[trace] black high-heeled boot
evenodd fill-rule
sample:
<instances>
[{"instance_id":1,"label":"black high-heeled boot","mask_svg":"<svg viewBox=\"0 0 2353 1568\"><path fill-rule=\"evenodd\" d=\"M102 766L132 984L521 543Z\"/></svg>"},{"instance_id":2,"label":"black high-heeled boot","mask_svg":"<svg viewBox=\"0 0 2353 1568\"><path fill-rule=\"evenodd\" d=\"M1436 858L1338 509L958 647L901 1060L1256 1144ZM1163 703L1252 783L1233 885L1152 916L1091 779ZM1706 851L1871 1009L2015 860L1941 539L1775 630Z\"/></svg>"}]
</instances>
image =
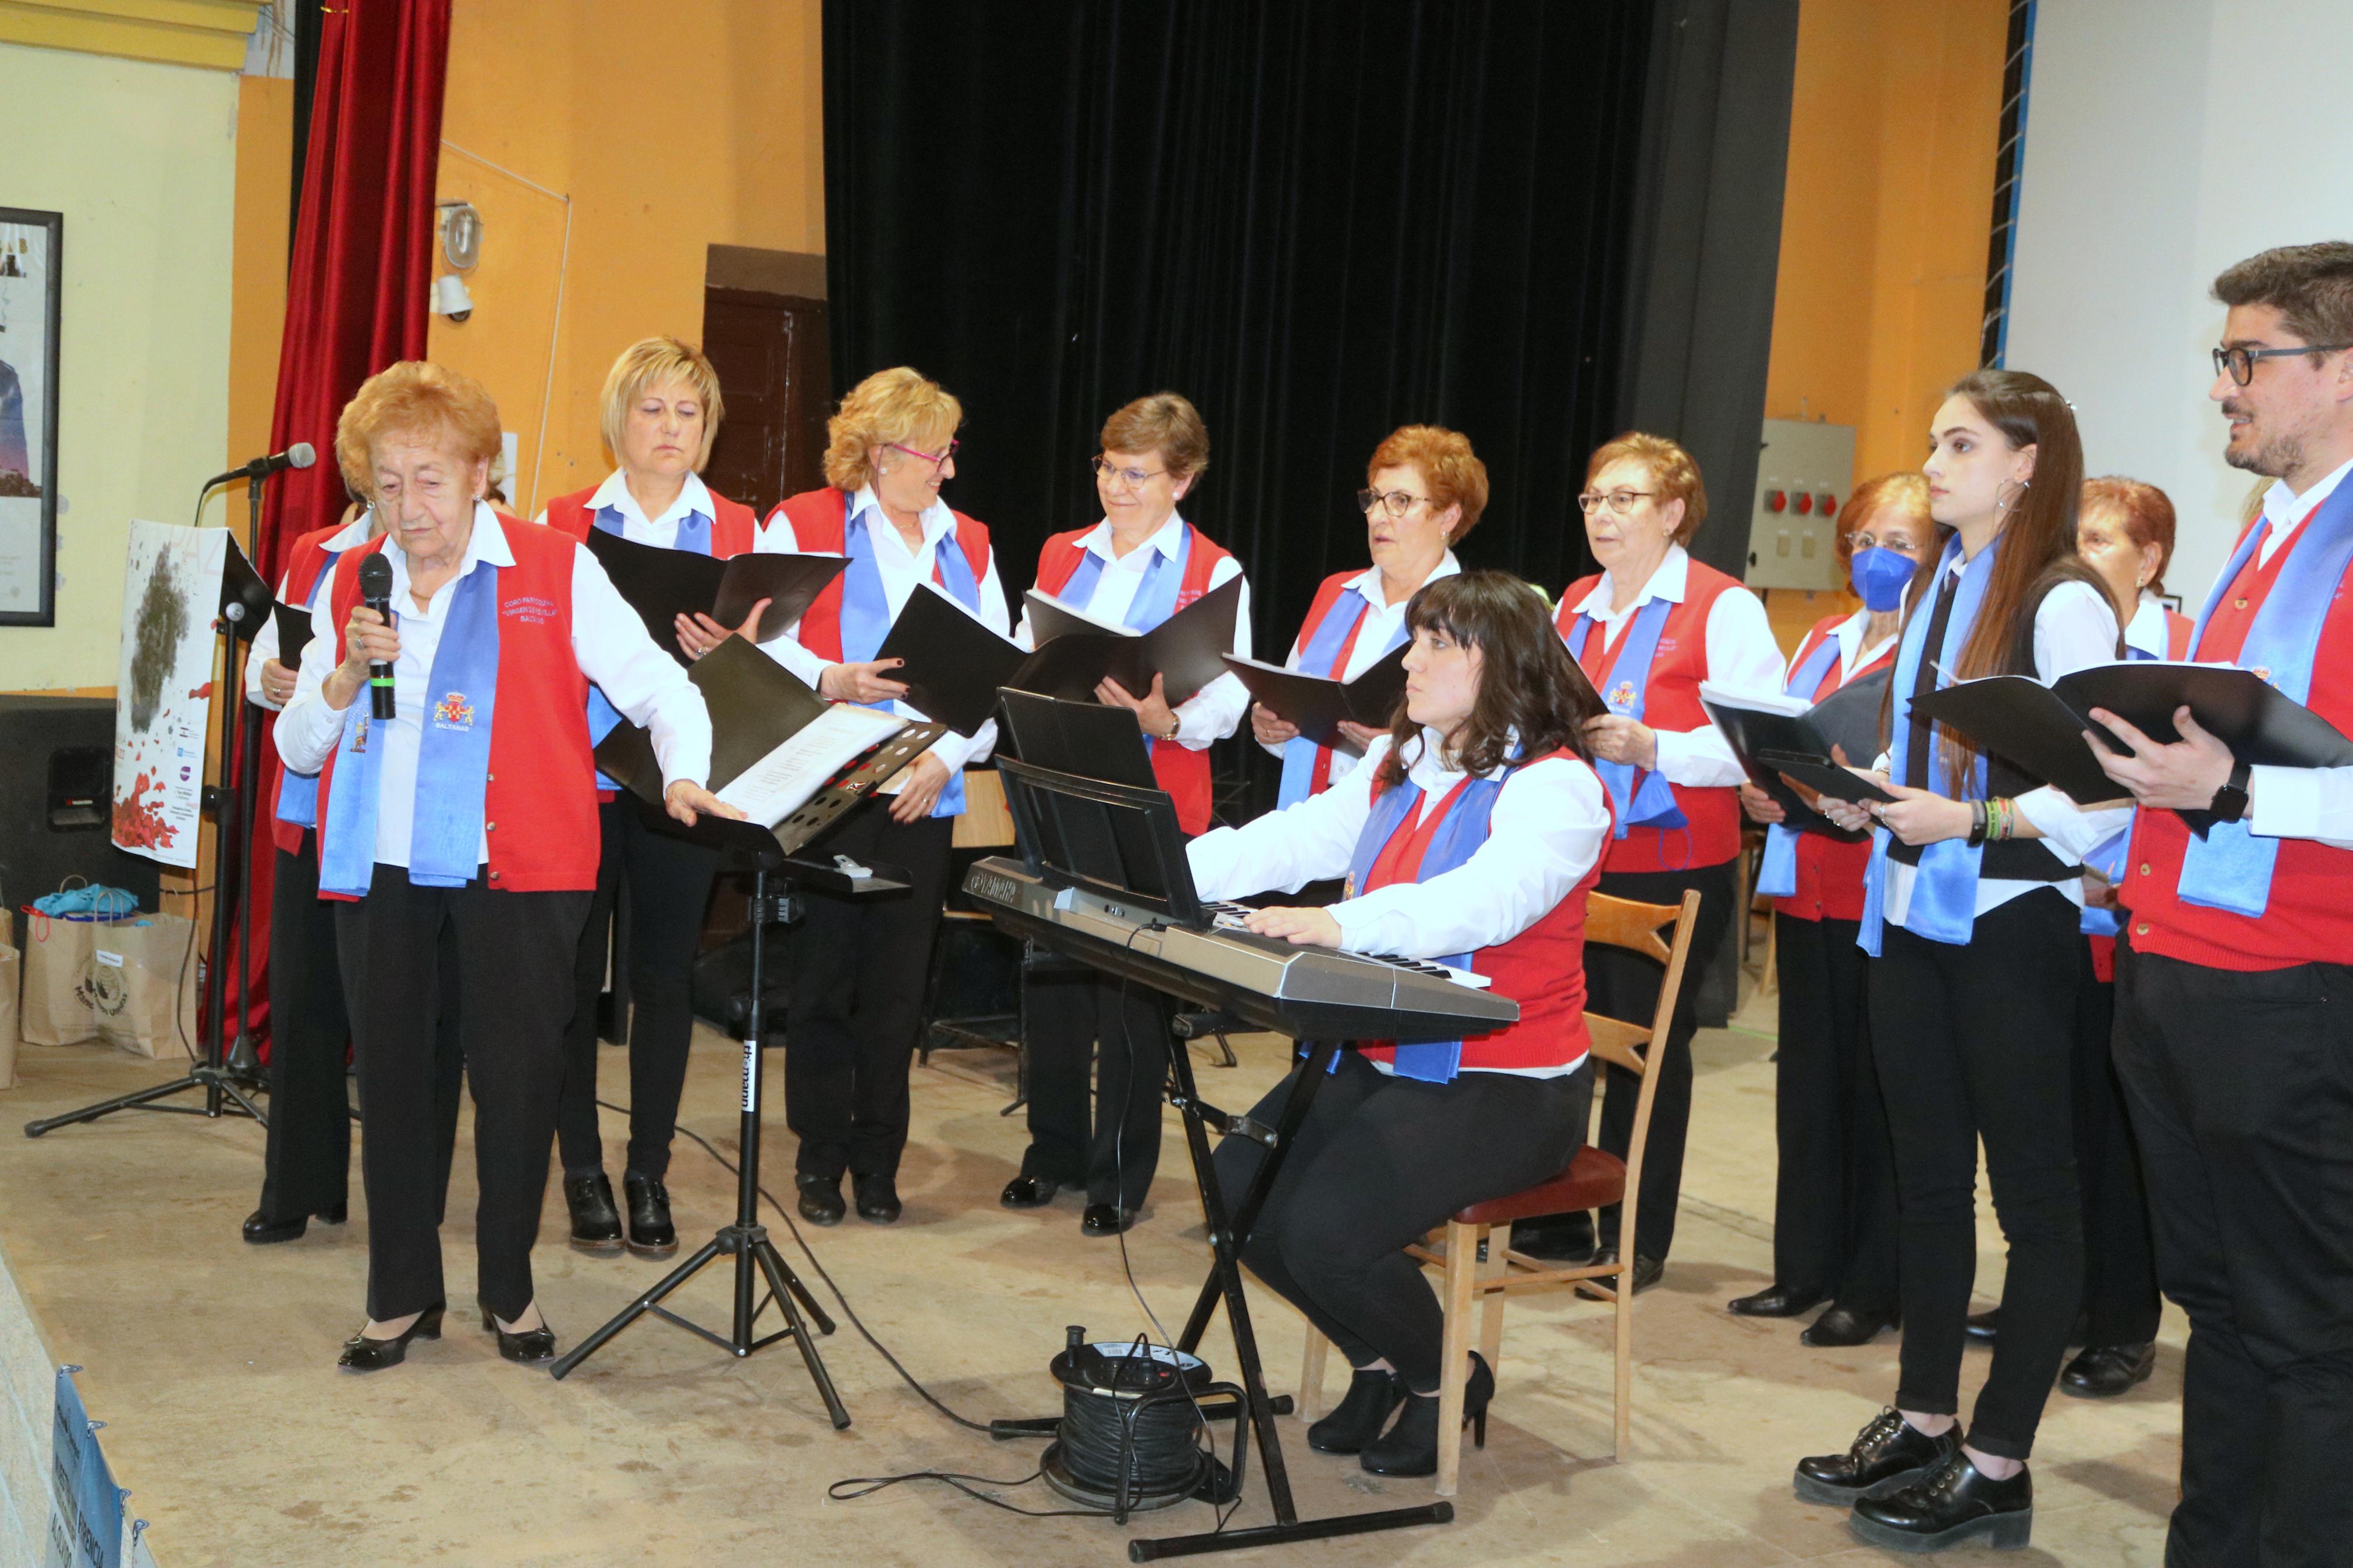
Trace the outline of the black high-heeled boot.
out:
<instances>
[{"instance_id":1,"label":"black high-heeled boot","mask_svg":"<svg viewBox=\"0 0 2353 1568\"><path fill-rule=\"evenodd\" d=\"M1367 1473L1393 1477L1433 1476L1437 1471L1440 1397L1434 1393L1427 1396L1411 1393L1404 1401L1403 1411L1386 1435L1362 1450L1359 1463ZM1482 1357L1473 1352L1464 1403L1464 1424L1474 1432L1474 1447L1484 1447L1484 1415L1495 1388L1493 1373Z\"/></svg>"},{"instance_id":2,"label":"black high-heeled boot","mask_svg":"<svg viewBox=\"0 0 2353 1568\"><path fill-rule=\"evenodd\" d=\"M1324 1417L1310 1426L1307 1436L1308 1447L1318 1452L1344 1455L1358 1453L1377 1438L1398 1402L1407 1396L1393 1371L1355 1371L1345 1397Z\"/></svg>"}]
</instances>

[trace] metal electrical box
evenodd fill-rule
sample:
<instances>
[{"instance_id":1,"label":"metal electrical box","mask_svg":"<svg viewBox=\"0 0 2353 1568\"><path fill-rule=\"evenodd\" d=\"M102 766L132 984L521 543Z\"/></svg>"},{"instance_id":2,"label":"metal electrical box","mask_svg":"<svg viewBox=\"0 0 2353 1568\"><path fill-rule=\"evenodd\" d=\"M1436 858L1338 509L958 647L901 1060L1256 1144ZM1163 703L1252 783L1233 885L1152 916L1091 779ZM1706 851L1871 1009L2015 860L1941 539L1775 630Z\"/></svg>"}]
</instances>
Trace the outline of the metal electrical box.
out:
<instances>
[{"instance_id":1,"label":"metal electrical box","mask_svg":"<svg viewBox=\"0 0 2353 1568\"><path fill-rule=\"evenodd\" d=\"M1855 431L1852 426L1806 421L1766 419L1752 510L1746 583L1753 588L1829 589L1845 585L1834 552L1837 513L1850 495L1853 476Z\"/></svg>"}]
</instances>

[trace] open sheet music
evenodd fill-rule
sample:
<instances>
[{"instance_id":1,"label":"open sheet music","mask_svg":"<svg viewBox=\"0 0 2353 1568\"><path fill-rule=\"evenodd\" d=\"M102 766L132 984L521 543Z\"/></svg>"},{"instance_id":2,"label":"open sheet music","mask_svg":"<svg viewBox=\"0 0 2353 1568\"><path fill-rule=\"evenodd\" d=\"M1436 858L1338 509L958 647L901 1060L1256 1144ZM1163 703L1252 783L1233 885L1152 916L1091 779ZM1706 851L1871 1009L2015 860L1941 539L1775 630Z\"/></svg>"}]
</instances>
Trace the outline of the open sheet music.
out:
<instances>
[{"instance_id":1,"label":"open sheet music","mask_svg":"<svg viewBox=\"0 0 2353 1568\"><path fill-rule=\"evenodd\" d=\"M853 762L908 727L908 721L889 712L844 703L832 705L715 792L719 800L743 810L748 819L771 827L799 808Z\"/></svg>"}]
</instances>

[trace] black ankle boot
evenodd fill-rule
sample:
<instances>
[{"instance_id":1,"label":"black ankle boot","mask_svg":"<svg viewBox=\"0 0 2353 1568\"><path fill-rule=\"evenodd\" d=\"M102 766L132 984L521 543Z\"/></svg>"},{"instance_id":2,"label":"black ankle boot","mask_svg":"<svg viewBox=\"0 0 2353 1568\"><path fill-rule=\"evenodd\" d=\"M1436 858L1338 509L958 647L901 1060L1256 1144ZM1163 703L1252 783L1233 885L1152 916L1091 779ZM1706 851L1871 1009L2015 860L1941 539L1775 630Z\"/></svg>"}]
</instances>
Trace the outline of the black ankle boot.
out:
<instances>
[{"instance_id":1,"label":"black ankle boot","mask_svg":"<svg viewBox=\"0 0 2353 1568\"><path fill-rule=\"evenodd\" d=\"M1427 1396L1409 1394L1403 1402L1404 1409L1388 1433L1361 1450L1360 1465L1367 1473L1393 1477L1418 1477L1436 1474L1440 1433L1439 1412L1440 1399L1435 1393ZM1475 1446L1484 1447L1484 1415L1493 1394L1493 1376L1483 1359L1474 1352L1465 1394L1464 1423L1473 1430Z\"/></svg>"},{"instance_id":2,"label":"black ankle boot","mask_svg":"<svg viewBox=\"0 0 2353 1568\"><path fill-rule=\"evenodd\" d=\"M1310 1426L1306 1438L1310 1448L1325 1454L1357 1454L1378 1437L1393 1411L1407 1394L1392 1371L1355 1371L1345 1397L1328 1415Z\"/></svg>"}]
</instances>

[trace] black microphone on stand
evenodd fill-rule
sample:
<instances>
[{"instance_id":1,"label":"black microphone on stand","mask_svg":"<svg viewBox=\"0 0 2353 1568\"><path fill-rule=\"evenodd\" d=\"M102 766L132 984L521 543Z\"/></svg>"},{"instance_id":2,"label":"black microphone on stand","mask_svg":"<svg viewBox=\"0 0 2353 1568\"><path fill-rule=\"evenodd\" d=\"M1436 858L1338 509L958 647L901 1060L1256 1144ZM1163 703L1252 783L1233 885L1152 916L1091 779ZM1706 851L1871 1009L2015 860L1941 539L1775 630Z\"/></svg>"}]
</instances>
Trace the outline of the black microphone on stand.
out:
<instances>
[{"instance_id":1,"label":"black microphone on stand","mask_svg":"<svg viewBox=\"0 0 2353 1568\"><path fill-rule=\"evenodd\" d=\"M387 627L392 624L393 572L381 552L367 555L359 563L358 583L364 604L382 616ZM391 721L396 715L394 666L379 661L370 661L371 715L377 721Z\"/></svg>"},{"instance_id":2,"label":"black microphone on stand","mask_svg":"<svg viewBox=\"0 0 2353 1568\"><path fill-rule=\"evenodd\" d=\"M288 468L307 469L316 463L316 451L310 442L297 442L283 452L259 458L215 477L206 482L205 489L236 479L259 480Z\"/></svg>"}]
</instances>

